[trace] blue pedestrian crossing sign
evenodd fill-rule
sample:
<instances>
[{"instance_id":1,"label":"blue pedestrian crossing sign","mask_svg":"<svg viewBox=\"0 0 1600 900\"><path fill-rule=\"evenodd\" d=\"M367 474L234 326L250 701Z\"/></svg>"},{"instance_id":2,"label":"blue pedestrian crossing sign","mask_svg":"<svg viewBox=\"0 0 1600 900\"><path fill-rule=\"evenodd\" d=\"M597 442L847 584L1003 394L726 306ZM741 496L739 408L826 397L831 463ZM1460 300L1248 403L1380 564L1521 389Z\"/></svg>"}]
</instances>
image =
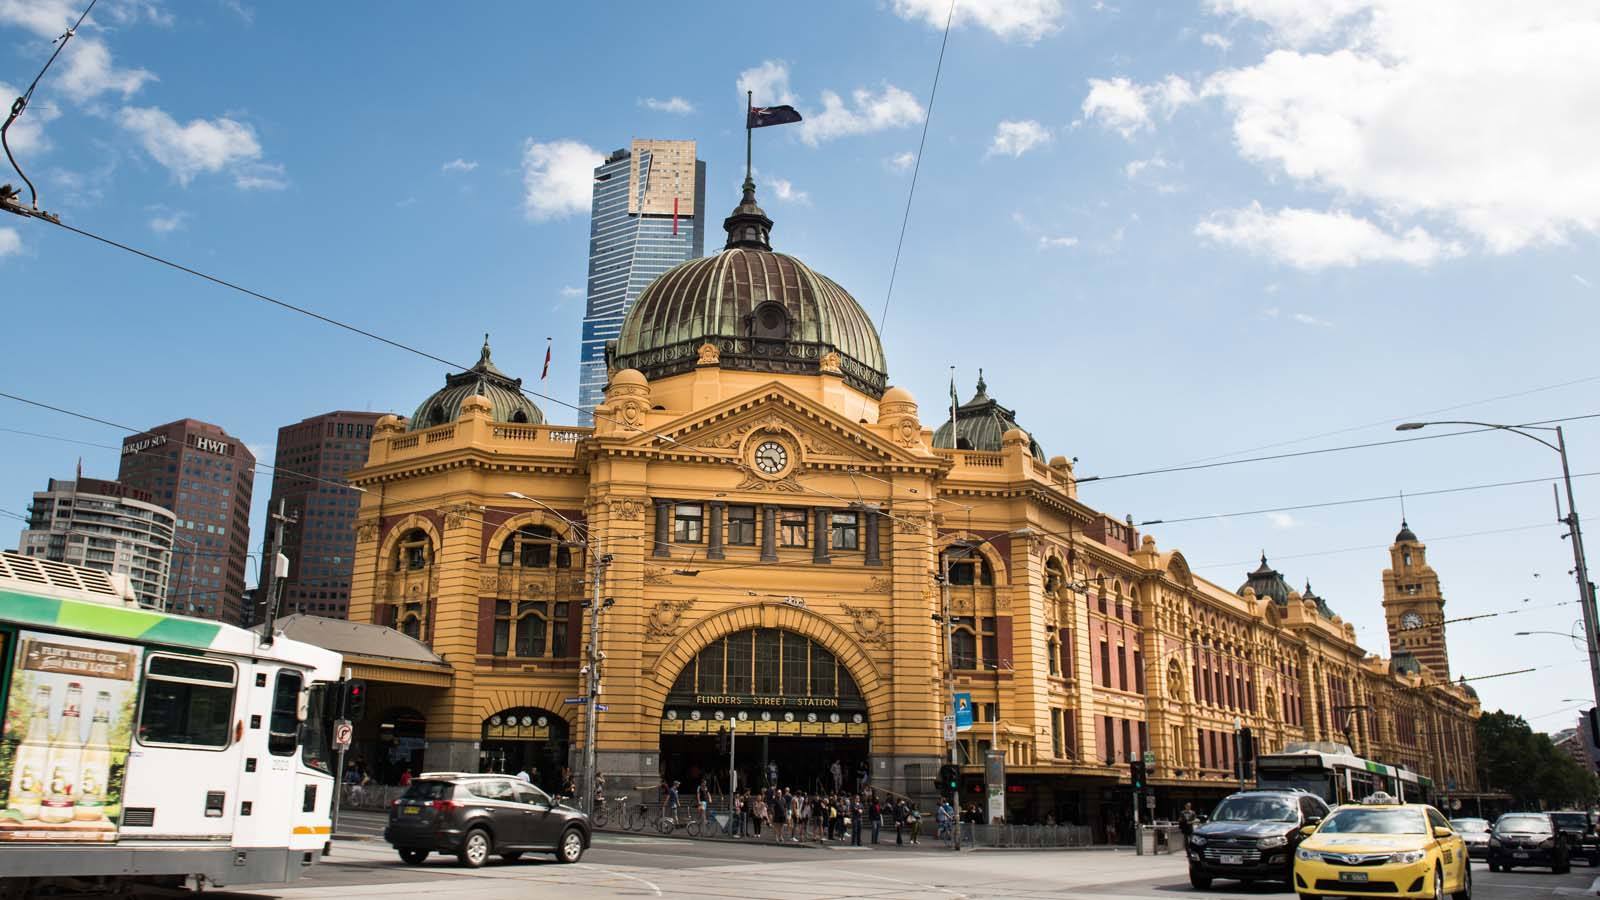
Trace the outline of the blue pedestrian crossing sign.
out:
<instances>
[{"instance_id":1,"label":"blue pedestrian crossing sign","mask_svg":"<svg viewBox=\"0 0 1600 900\"><path fill-rule=\"evenodd\" d=\"M974 723L972 697L970 693L955 693L954 698L954 713L957 729L970 728Z\"/></svg>"}]
</instances>

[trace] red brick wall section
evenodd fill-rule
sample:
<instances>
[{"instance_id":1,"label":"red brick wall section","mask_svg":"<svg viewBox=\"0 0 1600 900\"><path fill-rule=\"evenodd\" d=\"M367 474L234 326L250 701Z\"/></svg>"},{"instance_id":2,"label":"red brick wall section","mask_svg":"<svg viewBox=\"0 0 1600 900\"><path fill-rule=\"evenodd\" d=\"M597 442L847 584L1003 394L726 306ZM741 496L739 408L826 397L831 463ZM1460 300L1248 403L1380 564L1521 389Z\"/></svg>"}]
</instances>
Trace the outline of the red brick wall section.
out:
<instances>
[{"instance_id":1,"label":"red brick wall section","mask_svg":"<svg viewBox=\"0 0 1600 900\"><path fill-rule=\"evenodd\" d=\"M479 655L492 655L493 649L496 598L479 598L477 642L477 651Z\"/></svg>"}]
</instances>

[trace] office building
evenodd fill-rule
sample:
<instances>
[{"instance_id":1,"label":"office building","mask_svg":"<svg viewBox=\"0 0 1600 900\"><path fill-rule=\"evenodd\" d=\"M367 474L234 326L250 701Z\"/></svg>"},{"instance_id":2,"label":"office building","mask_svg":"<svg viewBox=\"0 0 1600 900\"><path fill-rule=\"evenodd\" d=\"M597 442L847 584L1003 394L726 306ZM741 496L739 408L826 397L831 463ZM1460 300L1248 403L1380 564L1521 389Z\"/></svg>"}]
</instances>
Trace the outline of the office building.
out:
<instances>
[{"instance_id":1,"label":"office building","mask_svg":"<svg viewBox=\"0 0 1600 900\"><path fill-rule=\"evenodd\" d=\"M324 617L345 618L355 546L354 525L359 505L359 492L340 486L347 472L364 467L373 427L382 414L352 411L334 411L279 428L269 509L276 512L282 499L285 513L299 521L285 528L283 552L290 561L289 574L280 592L279 615L301 612ZM249 621L259 620L261 610L247 609ZM271 528L262 539L264 549L271 539Z\"/></svg>"},{"instance_id":2,"label":"office building","mask_svg":"<svg viewBox=\"0 0 1600 900\"><path fill-rule=\"evenodd\" d=\"M704 220L705 163L696 159L695 141L634 140L630 149L617 149L595 170L587 285L587 301L580 353L579 405L582 424L592 424L592 409L602 401L607 378L606 342L618 338L624 317L646 286L673 266L704 255Z\"/></svg>"},{"instance_id":3,"label":"office building","mask_svg":"<svg viewBox=\"0 0 1600 900\"><path fill-rule=\"evenodd\" d=\"M174 514L153 501L151 494L117 482L78 476L76 480L49 479L47 490L33 494L27 529L22 532L18 549L22 554L125 575L141 604L154 608L164 606L173 556Z\"/></svg>"},{"instance_id":4,"label":"office building","mask_svg":"<svg viewBox=\"0 0 1600 900\"><path fill-rule=\"evenodd\" d=\"M216 425L184 418L129 437L123 440L119 482L146 493L176 516L174 562L167 592L168 611L237 624L243 620L243 599L255 457L242 442Z\"/></svg>"}]
</instances>

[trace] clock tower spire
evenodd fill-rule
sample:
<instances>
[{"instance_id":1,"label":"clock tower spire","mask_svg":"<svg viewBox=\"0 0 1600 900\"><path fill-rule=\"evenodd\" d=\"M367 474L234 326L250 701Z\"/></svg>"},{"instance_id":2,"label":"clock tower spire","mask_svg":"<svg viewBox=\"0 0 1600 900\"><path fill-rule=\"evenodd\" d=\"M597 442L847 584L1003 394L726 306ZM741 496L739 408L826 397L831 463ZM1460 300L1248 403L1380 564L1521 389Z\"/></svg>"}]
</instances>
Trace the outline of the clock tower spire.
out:
<instances>
[{"instance_id":1,"label":"clock tower spire","mask_svg":"<svg viewBox=\"0 0 1600 900\"><path fill-rule=\"evenodd\" d=\"M1383 601L1392 657L1409 654L1429 670L1430 680L1445 681L1450 677L1444 625L1444 602L1437 574L1426 562L1426 549L1403 519L1402 527L1390 548L1391 566L1383 571Z\"/></svg>"}]
</instances>

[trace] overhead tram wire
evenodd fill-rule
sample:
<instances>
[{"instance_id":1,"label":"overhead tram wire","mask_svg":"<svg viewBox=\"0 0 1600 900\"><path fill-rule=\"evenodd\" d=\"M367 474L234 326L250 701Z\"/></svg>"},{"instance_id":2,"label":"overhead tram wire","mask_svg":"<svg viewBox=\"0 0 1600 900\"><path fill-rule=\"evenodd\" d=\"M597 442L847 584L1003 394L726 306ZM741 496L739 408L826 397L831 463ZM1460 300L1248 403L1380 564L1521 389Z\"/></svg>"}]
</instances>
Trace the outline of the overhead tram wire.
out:
<instances>
[{"instance_id":1,"label":"overhead tram wire","mask_svg":"<svg viewBox=\"0 0 1600 900\"><path fill-rule=\"evenodd\" d=\"M909 218L916 189L941 73L957 0L951 0L929 97L928 103L913 169L900 231L894 256L884 304L878 325L880 342L886 327L886 319L892 297L904 241L908 228Z\"/></svg>"},{"instance_id":2,"label":"overhead tram wire","mask_svg":"<svg viewBox=\"0 0 1600 900\"><path fill-rule=\"evenodd\" d=\"M23 215L39 215L37 191L33 183L18 164L9 146L8 133L11 126L26 110L39 83L91 12L98 0L91 1L72 27L54 41L57 46L23 94L15 99L5 123L0 128L0 144L9 162L29 188L31 212L22 212ZM48 217L45 221L54 221L54 217ZM7 209L14 209L7 201Z\"/></svg>"}]
</instances>

